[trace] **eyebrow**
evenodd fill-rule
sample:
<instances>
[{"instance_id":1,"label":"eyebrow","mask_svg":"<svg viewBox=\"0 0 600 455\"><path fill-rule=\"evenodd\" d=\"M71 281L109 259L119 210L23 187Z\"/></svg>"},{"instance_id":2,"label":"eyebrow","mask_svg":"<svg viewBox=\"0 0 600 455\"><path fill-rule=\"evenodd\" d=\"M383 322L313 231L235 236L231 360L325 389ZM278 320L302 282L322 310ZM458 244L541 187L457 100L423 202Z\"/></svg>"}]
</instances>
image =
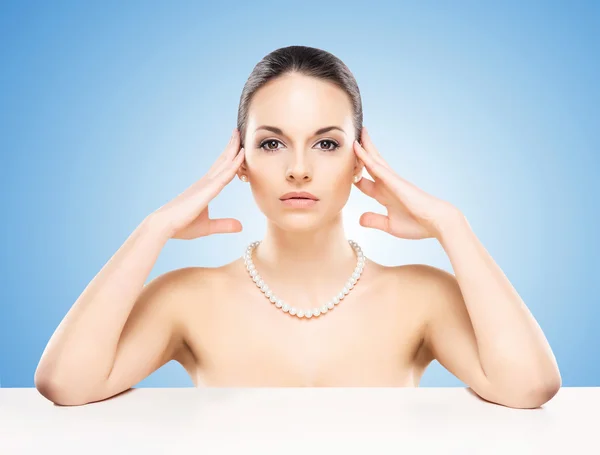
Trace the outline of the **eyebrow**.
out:
<instances>
[{"instance_id":1,"label":"eyebrow","mask_svg":"<svg viewBox=\"0 0 600 455\"><path fill-rule=\"evenodd\" d=\"M262 125L255 130L257 131L262 129L267 130L276 133L276 134L285 135L281 129L273 126L266 125ZM331 130L337 129L338 130L345 134L346 134L344 130L341 128L337 126L329 126L317 130L313 135L317 135L322 134Z\"/></svg>"}]
</instances>

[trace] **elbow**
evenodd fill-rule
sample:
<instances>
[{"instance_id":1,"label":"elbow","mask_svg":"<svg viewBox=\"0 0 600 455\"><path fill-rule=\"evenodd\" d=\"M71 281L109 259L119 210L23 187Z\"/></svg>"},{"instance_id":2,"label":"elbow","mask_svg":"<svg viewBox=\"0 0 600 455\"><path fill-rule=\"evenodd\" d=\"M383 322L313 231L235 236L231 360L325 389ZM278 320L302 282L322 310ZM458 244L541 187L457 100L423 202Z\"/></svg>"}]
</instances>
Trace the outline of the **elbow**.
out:
<instances>
[{"instance_id":1,"label":"elbow","mask_svg":"<svg viewBox=\"0 0 600 455\"><path fill-rule=\"evenodd\" d=\"M50 401L58 405L65 406L77 406L86 404L90 402L86 397L72 388L59 383L56 379L49 375L42 373L37 369L34 376L34 384L39 393Z\"/></svg>"},{"instance_id":2,"label":"elbow","mask_svg":"<svg viewBox=\"0 0 600 455\"><path fill-rule=\"evenodd\" d=\"M562 385L561 375L557 372L538 381L534 381L526 385L511 388L511 392L504 395L509 398L502 403L510 407L524 409L533 409L538 408L552 399L558 392Z\"/></svg>"},{"instance_id":3,"label":"elbow","mask_svg":"<svg viewBox=\"0 0 600 455\"><path fill-rule=\"evenodd\" d=\"M559 391L562 386L562 379L560 373L557 371L556 373L549 376L532 388L530 393L531 397L532 407L539 407L552 399Z\"/></svg>"}]
</instances>

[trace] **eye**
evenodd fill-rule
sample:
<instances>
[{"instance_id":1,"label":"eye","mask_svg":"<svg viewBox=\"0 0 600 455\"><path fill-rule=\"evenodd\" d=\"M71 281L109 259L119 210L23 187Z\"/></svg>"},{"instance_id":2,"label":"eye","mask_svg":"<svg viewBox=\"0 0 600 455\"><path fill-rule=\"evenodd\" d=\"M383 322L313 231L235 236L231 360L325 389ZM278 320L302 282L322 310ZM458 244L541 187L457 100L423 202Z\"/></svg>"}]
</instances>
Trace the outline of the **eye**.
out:
<instances>
[{"instance_id":1,"label":"eye","mask_svg":"<svg viewBox=\"0 0 600 455\"><path fill-rule=\"evenodd\" d=\"M334 147L327 148L322 150L331 152L336 150L339 148L339 144L335 141L326 139L319 142L319 144L326 143L330 144Z\"/></svg>"},{"instance_id":2,"label":"eye","mask_svg":"<svg viewBox=\"0 0 600 455\"><path fill-rule=\"evenodd\" d=\"M273 139L267 139L263 141L262 141L259 147L267 152L273 152L279 149L280 148L269 148L265 149L264 146L267 144L273 144L273 143L277 144L277 143L281 144L281 142L277 140Z\"/></svg>"},{"instance_id":3,"label":"eye","mask_svg":"<svg viewBox=\"0 0 600 455\"><path fill-rule=\"evenodd\" d=\"M332 152L336 150L341 146L336 141L327 139L326 140L322 140L317 144L326 144L325 147L327 148L319 148L324 151ZM265 146L275 144L281 144L280 140L272 139L266 139L260 143L259 148L260 148L269 153L273 152L281 148L265 148Z\"/></svg>"}]
</instances>

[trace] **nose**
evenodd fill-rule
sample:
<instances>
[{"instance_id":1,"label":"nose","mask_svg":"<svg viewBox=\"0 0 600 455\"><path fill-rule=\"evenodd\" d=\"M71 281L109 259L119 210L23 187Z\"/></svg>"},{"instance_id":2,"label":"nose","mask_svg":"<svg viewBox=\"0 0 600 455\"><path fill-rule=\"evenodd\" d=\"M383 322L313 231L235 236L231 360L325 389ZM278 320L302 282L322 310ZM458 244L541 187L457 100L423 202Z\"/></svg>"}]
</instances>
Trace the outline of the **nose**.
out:
<instances>
[{"instance_id":1,"label":"nose","mask_svg":"<svg viewBox=\"0 0 600 455\"><path fill-rule=\"evenodd\" d=\"M286 180L294 182L309 182L312 178L312 172L307 164L302 152L299 152L294 155L293 161L288 168L286 174Z\"/></svg>"}]
</instances>

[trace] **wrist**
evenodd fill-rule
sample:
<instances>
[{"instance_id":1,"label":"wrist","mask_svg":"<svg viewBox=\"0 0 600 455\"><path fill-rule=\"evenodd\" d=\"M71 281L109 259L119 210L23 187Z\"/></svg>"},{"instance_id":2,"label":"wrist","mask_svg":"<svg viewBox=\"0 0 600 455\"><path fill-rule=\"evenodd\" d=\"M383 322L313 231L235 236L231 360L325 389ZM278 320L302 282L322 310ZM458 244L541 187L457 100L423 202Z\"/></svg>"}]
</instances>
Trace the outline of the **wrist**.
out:
<instances>
[{"instance_id":1,"label":"wrist","mask_svg":"<svg viewBox=\"0 0 600 455\"><path fill-rule=\"evenodd\" d=\"M443 215L439 217L436 228L436 237L443 245L457 230L468 229L471 227L470 226L466 218L462 212L456 208L451 208L453 209L446 210Z\"/></svg>"},{"instance_id":2,"label":"wrist","mask_svg":"<svg viewBox=\"0 0 600 455\"><path fill-rule=\"evenodd\" d=\"M144 219L140 225L140 229L145 232L157 237L165 242L172 237L172 230L170 225L167 221L164 216L156 212L153 212Z\"/></svg>"}]
</instances>

